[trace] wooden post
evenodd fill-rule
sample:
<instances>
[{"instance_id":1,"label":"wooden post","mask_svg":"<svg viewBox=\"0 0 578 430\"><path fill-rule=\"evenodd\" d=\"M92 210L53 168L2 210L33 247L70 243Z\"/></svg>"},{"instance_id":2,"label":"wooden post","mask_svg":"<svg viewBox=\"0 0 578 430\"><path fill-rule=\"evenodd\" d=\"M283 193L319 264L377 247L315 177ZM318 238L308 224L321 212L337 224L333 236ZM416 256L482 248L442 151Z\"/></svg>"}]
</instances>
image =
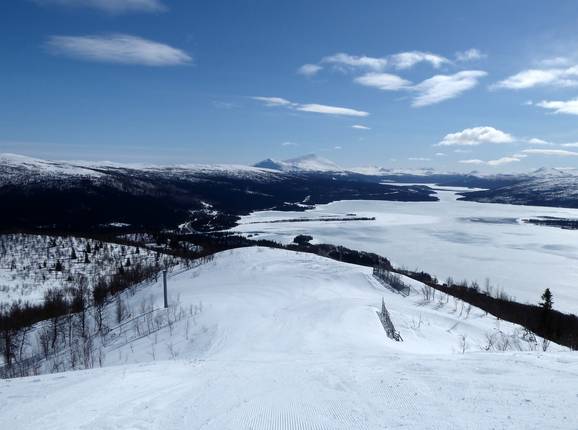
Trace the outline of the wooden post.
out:
<instances>
[{"instance_id":1,"label":"wooden post","mask_svg":"<svg viewBox=\"0 0 578 430\"><path fill-rule=\"evenodd\" d=\"M164 297L164 308L168 308L167 289L167 269L163 270L163 279Z\"/></svg>"}]
</instances>

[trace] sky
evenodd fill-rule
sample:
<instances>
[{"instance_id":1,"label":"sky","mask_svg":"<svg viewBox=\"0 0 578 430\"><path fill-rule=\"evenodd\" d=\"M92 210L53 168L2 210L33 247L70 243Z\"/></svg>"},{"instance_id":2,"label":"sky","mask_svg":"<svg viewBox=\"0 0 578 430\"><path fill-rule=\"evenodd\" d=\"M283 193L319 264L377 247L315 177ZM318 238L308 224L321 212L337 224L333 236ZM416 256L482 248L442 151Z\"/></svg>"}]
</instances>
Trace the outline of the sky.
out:
<instances>
[{"instance_id":1,"label":"sky","mask_svg":"<svg viewBox=\"0 0 578 430\"><path fill-rule=\"evenodd\" d=\"M396 168L431 168L456 171L525 171L543 167L578 167L578 11L578 4L572 0L405 1L294 0L287 2L264 0L13 0L0 2L0 151L50 159L95 160L165 164L186 163L226 163L251 164L265 158L286 159L313 152L346 167L373 165Z\"/></svg>"}]
</instances>

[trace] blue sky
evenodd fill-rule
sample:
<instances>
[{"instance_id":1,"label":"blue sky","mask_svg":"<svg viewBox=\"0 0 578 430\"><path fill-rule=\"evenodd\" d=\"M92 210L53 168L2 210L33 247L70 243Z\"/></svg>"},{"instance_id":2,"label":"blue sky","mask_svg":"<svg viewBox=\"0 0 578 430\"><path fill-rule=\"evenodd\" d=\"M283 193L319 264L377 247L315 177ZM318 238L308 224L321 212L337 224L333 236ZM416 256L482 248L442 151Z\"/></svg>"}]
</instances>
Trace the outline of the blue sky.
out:
<instances>
[{"instance_id":1,"label":"blue sky","mask_svg":"<svg viewBox=\"0 0 578 430\"><path fill-rule=\"evenodd\" d=\"M428 167L455 170L516 171L546 166L571 167L578 166L578 7L575 1L405 1L401 2L320 0L315 1L63 0L13 0L0 3L0 151L56 159L89 159L161 163L205 162L252 163L267 157L283 159L314 152L345 166Z\"/></svg>"}]
</instances>

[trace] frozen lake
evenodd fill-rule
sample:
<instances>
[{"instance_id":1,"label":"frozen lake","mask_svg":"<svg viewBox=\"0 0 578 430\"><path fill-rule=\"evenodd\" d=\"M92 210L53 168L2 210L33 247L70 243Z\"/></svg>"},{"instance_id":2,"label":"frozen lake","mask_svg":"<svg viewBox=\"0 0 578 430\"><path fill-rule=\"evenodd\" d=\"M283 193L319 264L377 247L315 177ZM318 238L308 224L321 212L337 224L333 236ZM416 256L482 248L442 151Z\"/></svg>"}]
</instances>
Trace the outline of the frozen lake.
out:
<instances>
[{"instance_id":1,"label":"frozen lake","mask_svg":"<svg viewBox=\"0 0 578 430\"><path fill-rule=\"evenodd\" d=\"M521 302L538 303L545 288L550 288L553 294L555 308L565 312L578 314L578 231L522 223L519 219L542 216L578 218L578 210L572 209L482 203L459 201L456 194L461 188L436 188L439 202L340 201L318 206L314 209L302 212L263 211L244 217L234 231L287 243L299 234L311 234L315 242L339 244L350 248L378 253L390 259L394 265L413 269L418 268L434 275L443 280L450 276L455 280L478 281L483 288L486 278L497 288ZM358 217L375 217L375 221L310 221L318 218L335 216L343 217L354 215ZM306 217L304 222L281 222Z\"/></svg>"}]
</instances>

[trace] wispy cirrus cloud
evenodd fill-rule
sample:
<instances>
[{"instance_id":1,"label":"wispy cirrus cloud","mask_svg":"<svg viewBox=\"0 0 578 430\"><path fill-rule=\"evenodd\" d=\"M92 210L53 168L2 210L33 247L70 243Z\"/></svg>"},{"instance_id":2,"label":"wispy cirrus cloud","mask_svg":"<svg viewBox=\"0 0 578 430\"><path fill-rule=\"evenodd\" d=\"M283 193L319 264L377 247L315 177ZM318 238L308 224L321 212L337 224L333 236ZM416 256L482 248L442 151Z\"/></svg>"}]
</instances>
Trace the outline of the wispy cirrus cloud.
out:
<instances>
[{"instance_id":1,"label":"wispy cirrus cloud","mask_svg":"<svg viewBox=\"0 0 578 430\"><path fill-rule=\"evenodd\" d=\"M558 100L550 101L544 100L534 104L537 106L552 111L557 114L563 114L578 115L578 98L564 101Z\"/></svg>"},{"instance_id":2,"label":"wispy cirrus cloud","mask_svg":"<svg viewBox=\"0 0 578 430\"><path fill-rule=\"evenodd\" d=\"M505 144L514 142L513 136L505 132L490 126L481 126L479 127L467 128L461 131L445 135L441 141L433 146L476 146L484 144Z\"/></svg>"},{"instance_id":3,"label":"wispy cirrus cloud","mask_svg":"<svg viewBox=\"0 0 578 430\"><path fill-rule=\"evenodd\" d=\"M315 103L303 104L292 102L284 98L276 97L253 96L252 99L263 102L266 107L283 107L304 112L324 114L329 115L342 116L365 117L369 115L369 113L364 111L343 107L333 106Z\"/></svg>"},{"instance_id":4,"label":"wispy cirrus cloud","mask_svg":"<svg viewBox=\"0 0 578 430\"><path fill-rule=\"evenodd\" d=\"M384 70L388 63L387 58L380 58L364 56L356 56L344 53L338 53L333 55L325 57L319 62L322 64L328 64L336 66L339 68L366 69L377 71Z\"/></svg>"},{"instance_id":5,"label":"wispy cirrus cloud","mask_svg":"<svg viewBox=\"0 0 578 430\"><path fill-rule=\"evenodd\" d=\"M315 64L305 64L298 68L297 73L309 77L311 77L315 75L320 71L322 70L322 66Z\"/></svg>"},{"instance_id":6,"label":"wispy cirrus cloud","mask_svg":"<svg viewBox=\"0 0 578 430\"><path fill-rule=\"evenodd\" d=\"M418 51L411 51L390 55L389 60L390 64L395 68L399 70L408 69L413 67L419 63L423 62L428 63L434 68L438 68L443 65L451 63L451 61L445 57L428 52Z\"/></svg>"},{"instance_id":7,"label":"wispy cirrus cloud","mask_svg":"<svg viewBox=\"0 0 578 430\"><path fill-rule=\"evenodd\" d=\"M376 88L385 91L397 91L404 90L412 93L412 107L422 107L439 103L443 101L458 97L463 93L477 86L481 78L487 75L485 71L471 70L466 70L450 75L436 75L417 84L413 84L412 82L395 75L387 73L367 73L354 79L355 82L361 85Z\"/></svg>"},{"instance_id":8,"label":"wispy cirrus cloud","mask_svg":"<svg viewBox=\"0 0 578 430\"><path fill-rule=\"evenodd\" d=\"M532 139L528 139L526 143L533 145L544 145L546 146L553 145L553 143L546 141L542 139L536 138L530 138Z\"/></svg>"},{"instance_id":9,"label":"wispy cirrus cloud","mask_svg":"<svg viewBox=\"0 0 578 430\"><path fill-rule=\"evenodd\" d=\"M42 6L53 6L87 8L97 9L112 14L118 14L134 12L146 12L150 13L157 12L161 12L167 10L167 7L159 0L31 0Z\"/></svg>"},{"instance_id":10,"label":"wispy cirrus cloud","mask_svg":"<svg viewBox=\"0 0 578 430\"><path fill-rule=\"evenodd\" d=\"M107 35L67 36L51 36L45 44L50 53L88 61L153 66L172 66L188 64L192 62L192 57L184 51L165 44L126 34L111 34Z\"/></svg>"},{"instance_id":11,"label":"wispy cirrus cloud","mask_svg":"<svg viewBox=\"0 0 578 430\"><path fill-rule=\"evenodd\" d=\"M412 106L417 107L422 107L438 103L450 99L458 97L463 93L477 86L480 79L487 75L486 71L474 70L467 70L458 72L452 75L437 75L425 80L410 89L418 93L413 99Z\"/></svg>"},{"instance_id":12,"label":"wispy cirrus cloud","mask_svg":"<svg viewBox=\"0 0 578 430\"><path fill-rule=\"evenodd\" d=\"M386 71L393 69L399 71L410 69L421 63L426 63L437 69L444 65L455 65L455 63L443 56L429 52L416 50L397 53L383 57L357 56L344 53L339 53L322 58L317 64L305 64L298 69L298 73L307 76L312 76L317 74L327 66L341 71L361 74L354 78L354 82L364 86L376 88L383 91L412 91L412 106L417 107L427 106L460 96L464 92L477 86L480 79L488 74L484 71L478 70L463 70L453 74L441 74L433 76L416 84L400 76ZM461 62L472 61L485 56L478 50L473 48L466 51L456 53L456 61Z\"/></svg>"},{"instance_id":13,"label":"wispy cirrus cloud","mask_svg":"<svg viewBox=\"0 0 578 430\"><path fill-rule=\"evenodd\" d=\"M413 83L400 77L399 76L387 73L368 73L354 79L354 82L365 86L377 88L386 91L397 91L403 89L408 89Z\"/></svg>"},{"instance_id":14,"label":"wispy cirrus cloud","mask_svg":"<svg viewBox=\"0 0 578 430\"><path fill-rule=\"evenodd\" d=\"M578 65L566 68L530 69L522 71L492 85L490 88L495 89L502 89L519 90L532 88L542 86L565 87L573 87L578 86Z\"/></svg>"},{"instance_id":15,"label":"wispy cirrus cloud","mask_svg":"<svg viewBox=\"0 0 578 430\"><path fill-rule=\"evenodd\" d=\"M334 115L339 115L359 117L364 117L369 115L369 112L361 111L349 108L340 107L318 104L302 104L296 106L295 109L299 111L316 113Z\"/></svg>"},{"instance_id":16,"label":"wispy cirrus cloud","mask_svg":"<svg viewBox=\"0 0 578 430\"><path fill-rule=\"evenodd\" d=\"M570 157L578 157L578 152L571 151L567 150L557 149L526 149L522 151L524 154L537 155L549 156Z\"/></svg>"},{"instance_id":17,"label":"wispy cirrus cloud","mask_svg":"<svg viewBox=\"0 0 578 430\"><path fill-rule=\"evenodd\" d=\"M266 107L285 106L290 106L295 104L286 99L278 97L269 97L257 96L253 96L252 99L260 101L264 103Z\"/></svg>"},{"instance_id":18,"label":"wispy cirrus cloud","mask_svg":"<svg viewBox=\"0 0 578 430\"><path fill-rule=\"evenodd\" d=\"M458 162L462 164L485 165L495 167L507 164L515 163L516 162L520 162L523 157L517 156L507 156L492 160L485 161L480 159L473 159L459 160Z\"/></svg>"},{"instance_id":19,"label":"wispy cirrus cloud","mask_svg":"<svg viewBox=\"0 0 578 430\"><path fill-rule=\"evenodd\" d=\"M372 128L363 125L357 124L353 125L350 127L356 129L361 130L369 130Z\"/></svg>"},{"instance_id":20,"label":"wispy cirrus cloud","mask_svg":"<svg viewBox=\"0 0 578 430\"><path fill-rule=\"evenodd\" d=\"M474 48L469 49L464 51L458 51L455 55L456 61L461 62L467 62L480 60L487 57L487 55L483 53L478 49Z\"/></svg>"},{"instance_id":21,"label":"wispy cirrus cloud","mask_svg":"<svg viewBox=\"0 0 578 430\"><path fill-rule=\"evenodd\" d=\"M458 162L462 164L467 164L480 165L485 164L485 161L478 159L465 159L463 160L459 160Z\"/></svg>"},{"instance_id":22,"label":"wispy cirrus cloud","mask_svg":"<svg viewBox=\"0 0 578 430\"><path fill-rule=\"evenodd\" d=\"M438 68L442 65L451 63L451 61L445 57L430 52L418 51L406 51L382 57L372 57L363 55L359 56L352 55L345 53L339 53L322 58L319 64L328 64L341 69L357 69L375 71L375 72L382 71L389 67L399 70L409 69L420 63L429 63L433 68Z\"/></svg>"}]
</instances>

